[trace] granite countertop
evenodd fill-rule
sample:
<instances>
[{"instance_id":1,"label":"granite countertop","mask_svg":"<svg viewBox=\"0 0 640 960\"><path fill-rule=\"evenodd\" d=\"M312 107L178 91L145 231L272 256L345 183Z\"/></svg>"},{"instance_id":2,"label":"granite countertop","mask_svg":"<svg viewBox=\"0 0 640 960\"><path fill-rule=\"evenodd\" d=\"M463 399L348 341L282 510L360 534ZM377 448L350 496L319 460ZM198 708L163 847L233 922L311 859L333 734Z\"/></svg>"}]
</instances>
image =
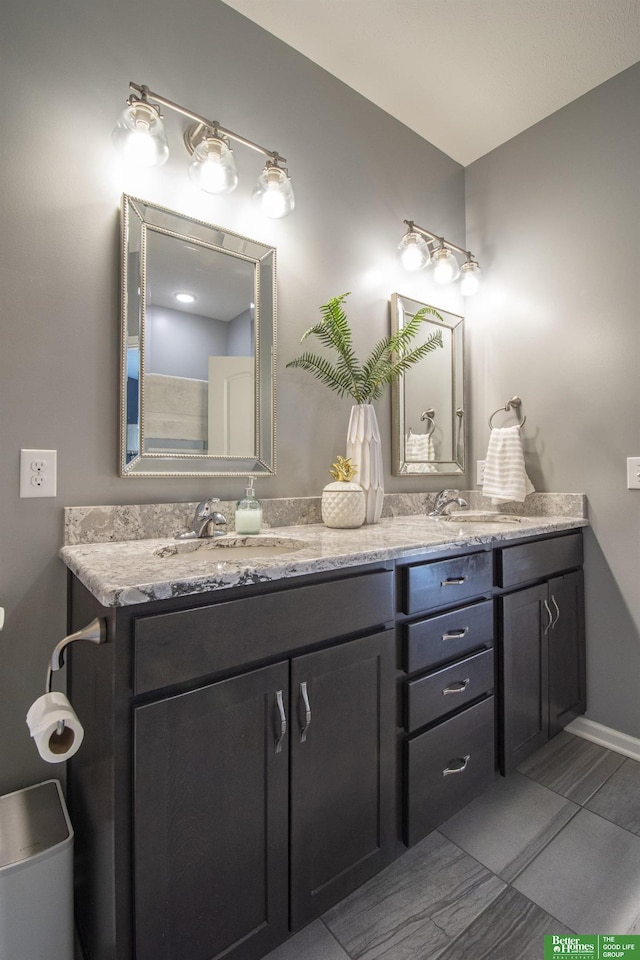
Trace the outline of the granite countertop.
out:
<instances>
[{"instance_id":1,"label":"granite countertop","mask_svg":"<svg viewBox=\"0 0 640 960\"><path fill-rule=\"evenodd\" d=\"M62 547L60 555L67 566L104 606L123 606L329 571L368 563L451 551L584 527L589 523L584 517L552 516L509 516L499 523L461 514L460 519L435 520L422 515L397 516L355 529L332 529L320 524L303 524L266 529L255 538L233 534L214 540L137 539L121 542L86 543ZM233 559L224 558L228 546L236 551Z\"/></svg>"}]
</instances>

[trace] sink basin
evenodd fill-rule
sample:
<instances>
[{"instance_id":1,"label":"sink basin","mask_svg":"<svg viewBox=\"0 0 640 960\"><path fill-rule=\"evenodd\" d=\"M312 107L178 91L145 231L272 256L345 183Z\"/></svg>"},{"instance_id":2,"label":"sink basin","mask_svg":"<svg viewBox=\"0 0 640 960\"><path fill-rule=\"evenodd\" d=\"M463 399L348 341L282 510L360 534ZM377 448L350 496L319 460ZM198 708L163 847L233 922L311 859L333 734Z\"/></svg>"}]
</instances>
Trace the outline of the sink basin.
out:
<instances>
[{"instance_id":1,"label":"sink basin","mask_svg":"<svg viewBox=\"0 0 640 960\"><path fill-rule=\"evenodd\" d=\"M228 535L218 538L204 539L178 540L160 547L153 551L155 556L165 558L183 557L190 554L196 555L199 560L209 555L218 562L265 558L273 557L295 552L308 546L306 542L301 540L273 535L236 536Z\"/></svg>"}]
</instances>

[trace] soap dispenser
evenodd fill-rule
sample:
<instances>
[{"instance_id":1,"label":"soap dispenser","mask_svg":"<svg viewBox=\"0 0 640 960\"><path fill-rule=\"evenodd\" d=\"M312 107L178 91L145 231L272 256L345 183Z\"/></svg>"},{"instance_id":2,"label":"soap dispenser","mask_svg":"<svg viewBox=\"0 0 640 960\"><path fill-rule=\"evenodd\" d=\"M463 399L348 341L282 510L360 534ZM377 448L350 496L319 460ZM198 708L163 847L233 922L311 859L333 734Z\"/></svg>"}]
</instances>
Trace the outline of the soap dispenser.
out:
<instances>
[{"instance_id":1,"label":"soap dispenser","mask_svg":"<svg viewBox=\"0 0 640 960\"><path fill-rule=\"evenodd\" d=\"M255 495L253 477L248 477L248 485L245 491L245 496L236 502L235 523L235 533L251 535L260 533L262 520L262 505Z\"/></svg>"}]
</instances>

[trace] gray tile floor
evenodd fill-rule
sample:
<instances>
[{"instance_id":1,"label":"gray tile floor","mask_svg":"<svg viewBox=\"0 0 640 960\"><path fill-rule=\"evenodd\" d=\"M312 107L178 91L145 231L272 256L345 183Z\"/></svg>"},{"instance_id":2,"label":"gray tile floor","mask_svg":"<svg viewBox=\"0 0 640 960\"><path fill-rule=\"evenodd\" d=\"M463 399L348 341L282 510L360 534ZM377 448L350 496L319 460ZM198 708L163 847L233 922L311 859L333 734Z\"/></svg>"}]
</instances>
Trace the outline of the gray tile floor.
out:
<instances>
[{"instance_id":1,"label":"gray tile floor","mask_svg":"<svg viewBox=\"0 0 640 960\"><path fill-rule=\"evenodd\" d=\"M269 955L265 960L437 960L514 960L541 960L544 934L613 934L640 933L640 764L563 731L509 777L501 780L376 877Z\"/></svg>"}]
</instances>

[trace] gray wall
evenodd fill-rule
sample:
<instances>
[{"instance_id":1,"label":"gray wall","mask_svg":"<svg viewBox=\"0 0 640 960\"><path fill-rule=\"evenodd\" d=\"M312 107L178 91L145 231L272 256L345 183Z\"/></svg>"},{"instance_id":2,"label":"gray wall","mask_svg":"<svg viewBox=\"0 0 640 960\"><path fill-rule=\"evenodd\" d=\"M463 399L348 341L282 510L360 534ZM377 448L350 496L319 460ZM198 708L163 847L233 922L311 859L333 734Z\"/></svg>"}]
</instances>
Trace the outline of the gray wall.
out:
<instances>
[{"instance_id":1,"label":"gray wall","mask_svg":"<svg viewBox=\"0 0 640 960\"><path fill-rule=\"evenodd\" d=\"M147 326L145 346L147 372L195 379L208 380L208 356L225 356L228 352L229 324L221 320L159 306L148 306L146 312Z\"/></svg>"},{"instance_id":2,"label":"gray wall","mask_svg":"<svg viewBox=\"0 0 640 960\"><path fill-rule=\"evenodd\" d=\"M123 191L277 246L279 319L278 476L258 483L258 496L317 495L328 480L328 466L344 449L349 407L301 371L285 371L284 364L299 352L302 332L319 318L318 305L350 289L349 313L357 329L356 346L363 353L389 328L388 299L394 291L461 313L461 304L454 294L435 296L423 280L401 272L395 255L406 217L464 243L464 171L460 166L329 75L216 0L88 3L84 0L4 0L0 58L2 103L0 310L2 329L0 388L2 424L0 604L7 608L7 624L0 638L0 794L63 772L40 761L23 720L30 703L43 692L47 655L65 631L65 571L58 557L64 505L191 501L213 494L230 499L240 495L243 480L122 480L117 477L119 201ZM248 201L261 161L251 150L236 149L241 186L229 197L214 198L194 191L186 175L187 155L181 144L182 123L174 116L166 116L173 156L164 167L134 177L125 175L111 146L111 130L127 96L129 79L143 84L287 156L297 196L296 213L281 222L256 219ZM58 450L58 495L55 500L18 498L19 450L24 447ZM433 490L439 482L419 477L414 480L388 479L388 489ZM377 403L382 434L390 437L389 396Z\"/></svg>"},{"instance_id":3,"label":"gray wall","mask_svg":"<svg viewBox=\"0 0 640 960\"><path fill-rule=\"evenodd\" d=\"M486 286L469 305L474 460L486 452L488 415L515 393L521 395L527 419L524 432L531 477L537 490L584 491L588 495L591 527L587 537L586 580L589 718L640 738L640 590L640 492L626 490L626 457L640 455L638 228L640 220L640 112L640 67L639 63L470 166L466 171L467 241L485 269Z\"/></svg>"}]
</instances>

